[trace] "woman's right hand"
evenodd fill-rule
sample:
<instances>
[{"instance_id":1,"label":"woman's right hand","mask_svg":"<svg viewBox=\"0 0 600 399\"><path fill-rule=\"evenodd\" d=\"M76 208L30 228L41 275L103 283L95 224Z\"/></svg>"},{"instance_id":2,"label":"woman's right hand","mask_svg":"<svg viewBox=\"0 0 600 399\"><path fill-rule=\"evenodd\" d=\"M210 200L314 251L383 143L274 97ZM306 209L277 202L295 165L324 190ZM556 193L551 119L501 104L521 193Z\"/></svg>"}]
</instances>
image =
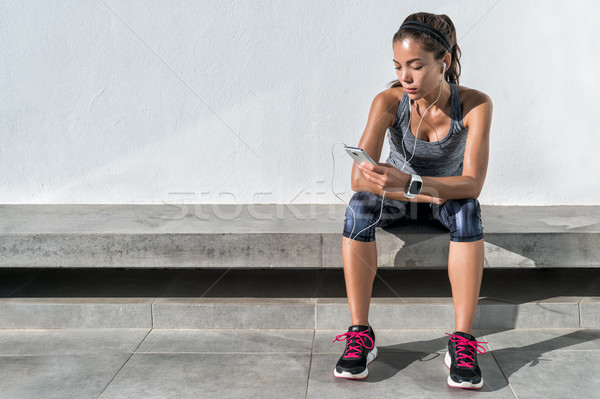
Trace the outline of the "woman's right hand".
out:
<instances>
[{"instance_id":1,"label":"woman's right hand","mask_svg":"<svg viewBox=\"0 0 600 399\"><path fill-rule=\"evenodd\" d=\"M444 203L448 200L446 199L438 198L436 197L432 197L432 203L439 205L445 204Z\"/></svg>"}]
</instances>

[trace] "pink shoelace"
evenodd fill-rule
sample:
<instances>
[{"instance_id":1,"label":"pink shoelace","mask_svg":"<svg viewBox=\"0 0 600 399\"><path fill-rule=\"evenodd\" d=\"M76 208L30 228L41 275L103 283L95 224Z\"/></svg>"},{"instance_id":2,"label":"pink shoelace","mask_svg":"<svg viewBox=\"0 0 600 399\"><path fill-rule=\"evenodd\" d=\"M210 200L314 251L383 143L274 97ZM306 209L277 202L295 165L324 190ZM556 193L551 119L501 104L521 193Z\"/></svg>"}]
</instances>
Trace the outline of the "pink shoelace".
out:
<instances>
[{"instance_id":1,"label":"pink shoelace","mask_svg":"<svg viewBox=\"0 0 600 399\"><path fill-rule=\"evenodd\" d=\"M450 340L456 343L456 357L458 364L456 365L460 366L472 368L474 367L474 350L481 354L485 354L486 352L485 348L481 344L486 344L489 342L470 340L459 335L453 334L445 333L446 335L450 335ZM468 353L461 353L465 351ZM480 348L483 350L482 352Z\"/></svg>"},{"instance_id":2,"label":"pink shoelace","mask_svg":"<svg viewBox=\"0 0 600 399\"><path fill-rule=\"evenodd\" d=\"M361 332L355 332L349 331L343 334L335 336L337 337L331 343L338 341L348 340L348 348L345 353L344 357L355 358L359 358L361 351L361 345L368 349L372 349L374 345L372 338L368 334L369 329ZM371 347L366 346L363 338L368 338L372 343ZM352 345L353 343L358 345Z\"/></svg>"}]
</instances>

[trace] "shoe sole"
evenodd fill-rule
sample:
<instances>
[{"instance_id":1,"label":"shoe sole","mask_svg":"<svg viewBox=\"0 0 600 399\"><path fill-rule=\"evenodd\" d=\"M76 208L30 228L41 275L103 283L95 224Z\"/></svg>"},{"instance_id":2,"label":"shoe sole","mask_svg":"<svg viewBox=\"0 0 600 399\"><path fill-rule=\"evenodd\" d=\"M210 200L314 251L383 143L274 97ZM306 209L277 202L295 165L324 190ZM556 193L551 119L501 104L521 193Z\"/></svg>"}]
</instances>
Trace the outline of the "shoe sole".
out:
<instances>
[{"instance_id":1,"label":"shoe sole","mask_svg":"<svg viewBox=\"0 0 600 399\"><path fill-rule=\"evenodd\" d=\"M448 385L452 387L458 388L469 389L480 389L483 385L483 378L481 378L481 380L478 384L474 384L466 381L464 381L460 383L455 382L449 375L447 381ZM450 352L446 352L445 359L445 364L448 369L450 369L451 363L451 357L449 353Z\"/></svg>"},{"instance_id":2,"label":"shoe sole","mask_svg":"<svg viewBox=\"0 0 600 399\"><path fill-rule=\"evenodd\" d=\"M368 368L366 367L362 373L357 374L353 374L349 372L345 371L341 373L337 372L336 368L334 368L334 373L335 377L341 378L352 379L365 379L368 375ZM378 354L378 351L375 345L372 350L368 353L367 358L367 366L377 358Z\"/></svg>"}]
</instances>

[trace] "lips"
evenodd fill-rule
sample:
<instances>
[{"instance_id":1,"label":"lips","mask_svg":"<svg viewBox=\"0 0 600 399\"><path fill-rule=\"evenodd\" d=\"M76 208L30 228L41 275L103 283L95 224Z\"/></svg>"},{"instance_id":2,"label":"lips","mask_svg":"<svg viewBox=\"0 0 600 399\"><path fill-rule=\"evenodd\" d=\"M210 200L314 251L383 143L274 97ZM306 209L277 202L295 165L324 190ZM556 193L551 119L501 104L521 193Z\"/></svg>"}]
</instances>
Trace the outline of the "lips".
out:
<instances>
[{"instance_id":1,"label":"lips","mask_svg":"<svg viewBox=\"0 0 600 399\"><path fill-rule=\"evenodd\" d=\"M406 87L405 90L408 91L416 91L416 88L410 88Z\"/></svg>"}]
</instances>

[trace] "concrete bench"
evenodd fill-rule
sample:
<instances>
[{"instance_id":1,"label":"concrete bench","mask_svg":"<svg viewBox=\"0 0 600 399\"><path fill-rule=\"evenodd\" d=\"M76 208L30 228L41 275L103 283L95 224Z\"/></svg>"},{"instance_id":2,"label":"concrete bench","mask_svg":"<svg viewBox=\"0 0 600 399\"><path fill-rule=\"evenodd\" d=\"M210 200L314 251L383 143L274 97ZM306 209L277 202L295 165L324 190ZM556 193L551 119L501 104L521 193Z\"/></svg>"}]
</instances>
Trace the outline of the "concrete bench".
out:
<instances>
[{"instance_id":1,"label":"concrete bench","mask_svg":"<svg viewBox=\"0 0 600 399\"><path fill-rule=\"evenodd\" d=\"M210 204L194 205L0 205L0 267L172 268L342 268L341 252L343 220L346 206L342 204L320 205L313 204L225 205ZM493 268L598 268L600 260L600 206L481 206L485 241L485 266ZM378 266L382 268L446 268L450 232L417 223L377 230Z\"/></svg>"}]
</instances>

